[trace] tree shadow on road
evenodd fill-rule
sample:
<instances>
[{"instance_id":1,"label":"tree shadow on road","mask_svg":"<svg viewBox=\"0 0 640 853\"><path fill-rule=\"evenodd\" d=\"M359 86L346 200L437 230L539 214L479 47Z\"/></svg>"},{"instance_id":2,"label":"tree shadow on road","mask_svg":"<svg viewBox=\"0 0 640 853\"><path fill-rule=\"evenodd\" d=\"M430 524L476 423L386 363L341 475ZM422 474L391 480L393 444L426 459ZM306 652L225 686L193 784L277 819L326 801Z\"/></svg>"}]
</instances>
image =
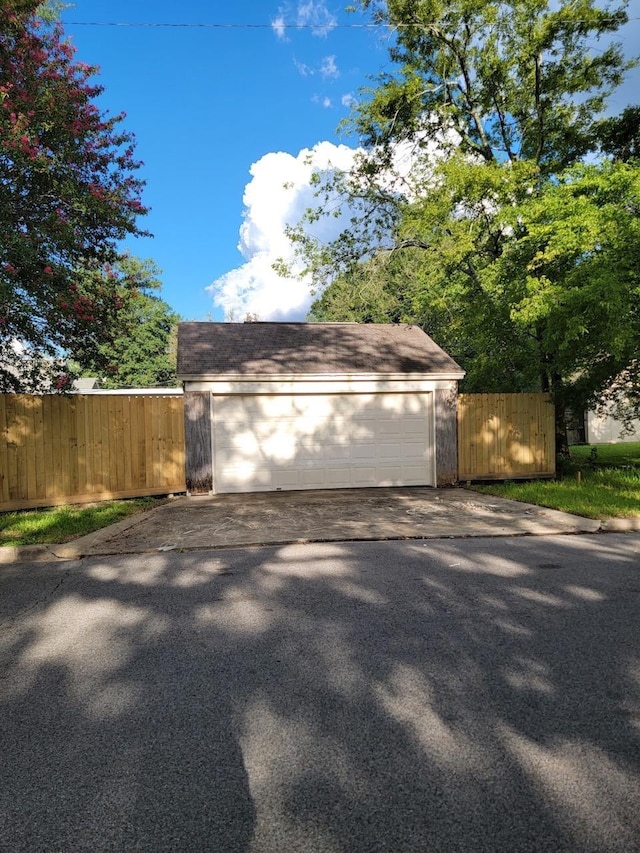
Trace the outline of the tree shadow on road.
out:
<instances>
[{"instance_id":1,"label":"tree shadow on road","mask_svg":"<svg viewBox=\"0 0 640 853\"><path fill-rule=\"evenodd\" d=\"M43 581L44 599L30 610L23 609L3 631L3 835L8 849L404 851L610 851L640 849L640 640L637 629L640 577L637 539L617 537L491 540L340 544L90 560L75 564L55 592Z\"/></svg>"}]
</instances>

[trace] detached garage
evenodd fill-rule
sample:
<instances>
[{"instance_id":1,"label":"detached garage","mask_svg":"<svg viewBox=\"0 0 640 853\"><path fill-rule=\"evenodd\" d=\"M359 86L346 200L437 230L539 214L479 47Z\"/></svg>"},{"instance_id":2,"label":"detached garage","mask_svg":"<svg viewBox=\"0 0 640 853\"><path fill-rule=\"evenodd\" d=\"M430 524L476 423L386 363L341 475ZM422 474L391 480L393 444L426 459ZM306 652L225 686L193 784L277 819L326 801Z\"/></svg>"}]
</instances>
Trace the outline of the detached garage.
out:
<instances>
[{"instance_id":1,"label":"detached garage","mask_svg":"<svg viewBox=\"0 0 640 853\"><path fill-rule=\"evenodd\" d=\"M178 332L178 375L184 384L185 404L187 488L190 493L219 493L279 490L451 484L457 479L456 408L457 384L465 372L417 326L343 323L253 323L181 323Z\"/></svg>"}]
</instances>

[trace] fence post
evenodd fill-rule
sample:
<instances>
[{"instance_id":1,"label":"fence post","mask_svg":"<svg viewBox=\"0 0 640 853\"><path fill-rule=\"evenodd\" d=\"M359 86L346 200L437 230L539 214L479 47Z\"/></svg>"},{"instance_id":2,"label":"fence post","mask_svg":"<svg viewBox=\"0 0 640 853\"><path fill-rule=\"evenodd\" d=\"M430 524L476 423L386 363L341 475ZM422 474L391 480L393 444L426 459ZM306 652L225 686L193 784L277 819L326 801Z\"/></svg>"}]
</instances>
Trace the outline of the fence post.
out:
<instances>
[{"instance_id":1,"label":"fence post","mask_svg":"<svg viewBox=\"0 0 640 853\"><path fill-rule=\"evenodd\" d=\"M185 440L185 465L186 487L189 494L211 493L213 486L211 431L211 394L207 392L189 391L185 389L184 398Z\"/></svg>"},{"instance_id":2,"label":"fence post","mask_svg":"<svg viewBox=\"0 0 640 853\"><path fill-rule=\"evenodd\" d=\"M457 432L457 383L451 381L448 388L437 389L434 396L435 416L436 476L436 486L454 485L458 479Z\"/></svg>"}]
</instances>

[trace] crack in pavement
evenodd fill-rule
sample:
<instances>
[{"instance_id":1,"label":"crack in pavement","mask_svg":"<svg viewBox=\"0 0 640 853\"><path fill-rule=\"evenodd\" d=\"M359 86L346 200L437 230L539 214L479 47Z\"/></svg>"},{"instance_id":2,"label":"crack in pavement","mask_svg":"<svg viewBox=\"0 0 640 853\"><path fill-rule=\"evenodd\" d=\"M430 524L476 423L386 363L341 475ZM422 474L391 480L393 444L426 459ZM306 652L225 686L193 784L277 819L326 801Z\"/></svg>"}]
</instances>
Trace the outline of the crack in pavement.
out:
<instances>
[{"instance_id":1,"label":"crack in pavement","mask_svg":"<svg viewBox=\"0 0 640 853\"><path fill-rule=\"evenodd\" d=\"M10 629L17 619L32 611L37 609L51 599L62 586L70 575L70 568L58 579L54 587L47 592L42 597L32 604L20 610L3 621L0 621L0 629Z\"/></svg>"}]
</instances>

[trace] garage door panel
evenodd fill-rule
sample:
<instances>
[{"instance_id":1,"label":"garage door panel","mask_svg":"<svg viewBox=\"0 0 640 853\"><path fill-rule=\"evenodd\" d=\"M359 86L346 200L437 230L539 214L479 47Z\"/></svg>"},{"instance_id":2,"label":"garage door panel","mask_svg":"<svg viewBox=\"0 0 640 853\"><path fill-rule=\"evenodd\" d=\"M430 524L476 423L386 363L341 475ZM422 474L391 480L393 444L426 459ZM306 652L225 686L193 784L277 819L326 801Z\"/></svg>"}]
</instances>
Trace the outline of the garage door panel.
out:
<instances>
[{"instance_id":1,"label":"garage door panel","mask_svg":"<svg viewBox=\"0 0 640 853\"><path fill-rule=\"evenodd\" d=\"M403 474L403 469L401 465L383 465L379 467L379 475L383 485L390 486L400 484L405 484L406 477Z\"/></svg>"},{"instance_id":2,"label":"garage door panel","mask_svg":"<svg viewBox=\"0 0 640 853\"><path fill-rule=\"evenodd\" d=\"M300 488L300 473L298 469L277 469L272 472L272 478L273 488L286 490Z\"/></svg>"},{"instance_id":3,"label":"garage door panel","mask_svg":"<svg viewBox=\"0 0 640 853\"><path fill-rule=\"evenodd\" d=\"M375 426L375 431L376 437L382 439L393 438L397 439L401 437L403 433L403 425L400 419L396 418L394 419L382 419L377 422Z\"/></svg>"},{"instance_id":4,"label":"garage door panel","mask_svg":"<svg viewBox=\"0 0 640 853\"><path fill-rule=\"evenodd\" d=\"M237 448L231 447L224 447L216 446L216 464L220 469L225 468L243 467L240 463L244 461L245 465L251 465L255 466L257 462L261 457L258 449L253 453L239 453Z\"/></svg>"},{"instance_id":5,"label":"garage door panel","mask_svg":"<svg viewBox=\"0 0 640 853\"><path fill-rule=\"evenodd\" d=\"M326 480L327 488L331 488L348 487L352 485L351 478L351 470L347 467L330 467L326 469Z\"/></svg>"},{"instance_id":6,"label":"garage door panel","mask_svg":"<svg viewBox=\"0 0 640 853\"><path fill-rule=\"evenodd\" d=\"M421 440L428 440L429 432L428 424L415 417L404 419L400 425L400 429L402 438L417 438Z\"/></svg>"},{"instance_id":7,"label":"garage door panel","mask_svg":"<svg viewBox=\"0 0 640 853\"><path fill-rule=\"evenodd\" d=\"M216 468L216 490L223 493L258 491L272 490L272 471L270 467L261 467L254 465L222 465Z\"/></svg>"},{"instance_id":8,"label":"garage door panel","mask_svg":"<svg viewBox=\"0 0 640 853\"><path fill-rule=\"evenodd\" d=\"M352 445L351 450L351 457L354 461L371 460L375 460L376 456L376 444L370 441L367 441Z\"/></svg>"},{"instance_id":9,"label":"garage door panel","mask_svg":"<svg viewBox=\"0 0 640 853\"><path fill-rule=\"evenodd\" d=\"M384 485L432 484L433 474L431 439L431 394L381 394L265 395L242 395L214 396L213 409L215 490L221 492L285 489L332 488Z\"/></svg>"},{"instance_id":10,"label":"garage door panel","mask_svg":"<svg viewBox=\"0 0 640 853\"><path fill-rule=\"evenodd\" d=\"M357 487L374 486L378 485L379 477L375 467L352 468L352 485Z\"/></svg>"},{"instance_id":11,"label":"garage door panel","mask_svg":"<svg viewBox=\"0 0 640 853\"><path fill-rule=\"evenodd\" d=\"M404 441L398 448L399 454L399 458L404 462L410 461L414 463L420 461L426 461L429 457L429 453L428 449L423 442L414 442Z\"/></svg>"},{"instance_id":12,"label":"garage door panel","mask_svg":"<svg viewBox=\"0 0 640 853\"><path fill-rule=\"evenodd\" d=\"M323 456L327 464L331 465L332 463L349 461L352 456L352 447L348 445L334 445L325 449L323 455Z\"/></svg>"},{"instance_id":13,"label":"garage door panel","mask_svg":"<svg viewBox=\"0 0 640 853\"><path fill-rule=\"evenodd\" d=\"M422 443L399 444L383 443L377 444L377 458L383 462L390 459L406 458L410 458L414 460L422 460L426 461L428 457L427 447Z\"/></svg>"},{"instance_id":14,"label":"garage door panel","mask_svg":"<svg viewBox=\"0 0 640 853\"><path fill-rule=\"evenodd\" d=\"M308 489L319 488L325 488L327 484L326 482L325 469L310 469L300 471L300 487Z\"/></svg>"}]
</instances>

